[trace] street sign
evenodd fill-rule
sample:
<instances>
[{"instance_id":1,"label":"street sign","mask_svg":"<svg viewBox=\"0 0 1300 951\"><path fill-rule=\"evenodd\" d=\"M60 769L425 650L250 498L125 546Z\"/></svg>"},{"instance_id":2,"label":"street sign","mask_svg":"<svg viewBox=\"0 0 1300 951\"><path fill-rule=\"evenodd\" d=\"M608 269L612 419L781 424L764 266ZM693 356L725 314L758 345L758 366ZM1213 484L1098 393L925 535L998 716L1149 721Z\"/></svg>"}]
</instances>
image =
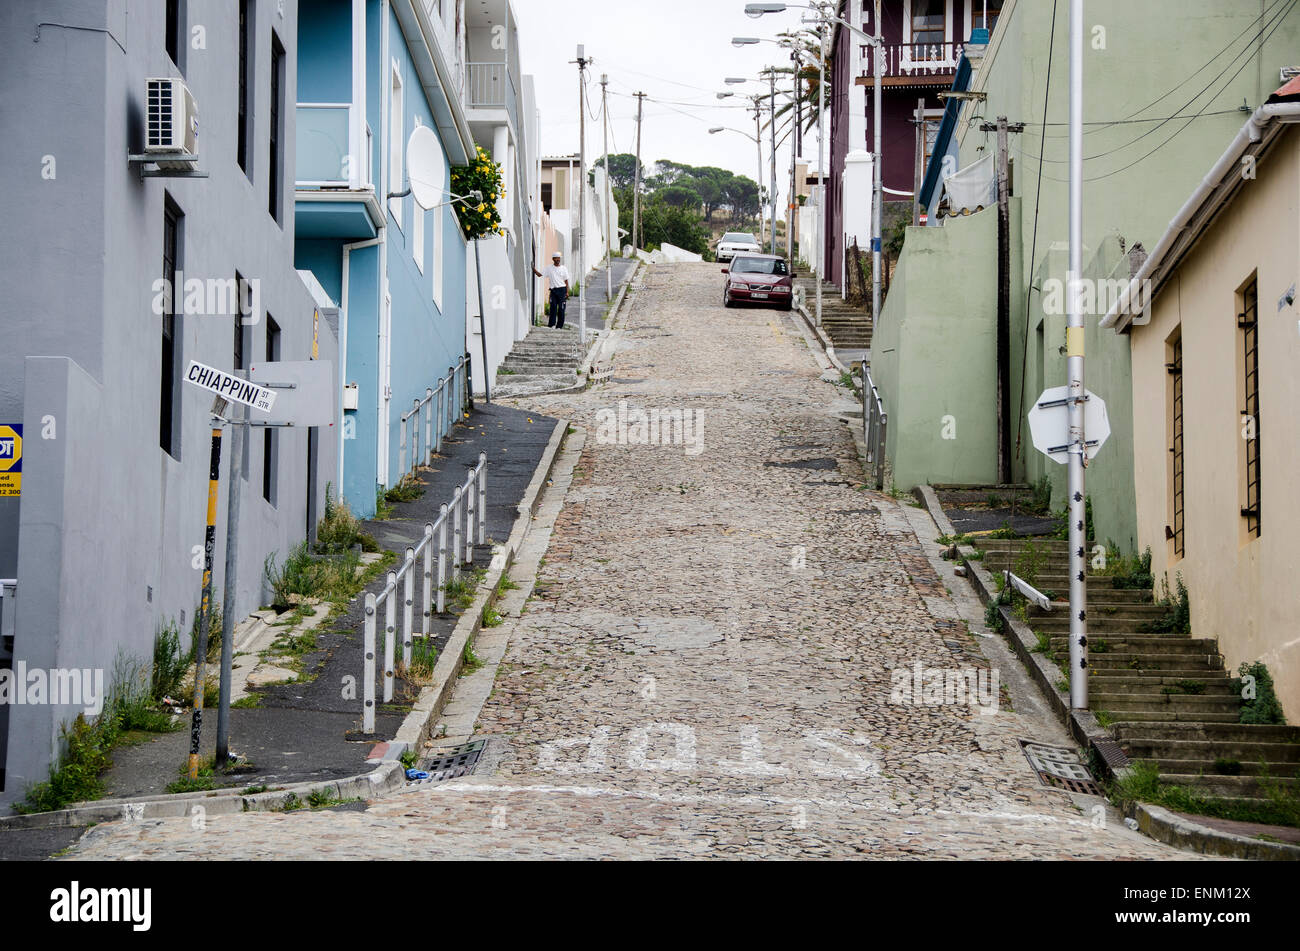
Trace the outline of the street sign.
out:
<instances>
[{"instance_id":1,"label":"street sign","mask_svg":"<svg viewBox=\"0 0 1300 951\"><path fill-rule=\"evenodd\" d=\"M251 382L279 395L274 411L269 412L269 422L274 425L313 426L330 426L334 424L339 397L334 385L334 367L332 361L310 360L300 361L257 363L250 368L249 377Z\"/></svg>"},{"instance_id":2,"label":"street sign","mask_svg":"<svg viewBox=\"0 0 1300 951\"><path fill-rule=\"evenodd\" d=\"M0 497L20 497L21 491L22 451L23 445L22 432L23 428L22 424L0 425Z\"/></svg>"},{"instance_id":3,"label":"street sign","mask_svg":"<svg viewBox=\"0 0 1300 951\"><path fill-rule=\"evenodd\" d=\"M235 401L268 414L276 401L276 392L218 369L207 366L196 361L191 361L186 376L188 382L214 393L225 399Z\"/></svg>"},{"instance_id":4,"label":"street sign","mask_svg":"<svg viewBox=\"0 0 1300 951\"><path fill-rule=\"evenodd\" d=\"M1045 390L1028 416L1033 443L1036 449L1058 463L1065 464L1068 460L1069 437L1068 414L1068 386L1061 386ZM1105 401L1085 389L1085 437L1087 445L1087 459L1091 462L1111 433Z\"/></svg>"}]
</instances>

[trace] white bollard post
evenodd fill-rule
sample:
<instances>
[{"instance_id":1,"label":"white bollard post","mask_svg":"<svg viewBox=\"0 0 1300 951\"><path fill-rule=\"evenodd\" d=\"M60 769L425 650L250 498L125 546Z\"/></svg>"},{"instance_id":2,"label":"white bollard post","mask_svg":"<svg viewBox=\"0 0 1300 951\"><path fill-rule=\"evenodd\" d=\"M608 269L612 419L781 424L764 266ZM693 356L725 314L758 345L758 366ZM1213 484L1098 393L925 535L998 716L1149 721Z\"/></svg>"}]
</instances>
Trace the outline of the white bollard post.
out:
<instances>
[{"instance_id":1,"label":"white bollard post","mask_svg":"<svg viewBox=\"0 0 1300 951\"><path fill-rule=\"evenodd\" d=\"M414 606L413 590L415 563L415 553L413 548L407 547L404 567L403 590L403 660L404 666L409 667L412 657L413 606Z\"/></svg>"},{"instance_id":2,"label":"white bollard post","mask_svg":"<svg viewBox=\"0 0 1300 951\"><path fill-rule=\"evenodd\" d=\"M375 683L376 661L376 597L372 592L365 595L363 690L363 732L372 735L375 731Z\"/></svg>"},{"instance_id":3,"label":"white bollard post","mask_svg":"<svg viewBox=\"0 0 1300 951\"><path fill-rule=\"evenodd\" d=\"M397 578L396 573L390 571L387 576L388 583L386 588L387 594L385 605L385 645L384 668L385 678L383 696L386 703L393 699L394 685L395 650L396 628L396 610L395 599Z\"/></svg>"}]
</instances>

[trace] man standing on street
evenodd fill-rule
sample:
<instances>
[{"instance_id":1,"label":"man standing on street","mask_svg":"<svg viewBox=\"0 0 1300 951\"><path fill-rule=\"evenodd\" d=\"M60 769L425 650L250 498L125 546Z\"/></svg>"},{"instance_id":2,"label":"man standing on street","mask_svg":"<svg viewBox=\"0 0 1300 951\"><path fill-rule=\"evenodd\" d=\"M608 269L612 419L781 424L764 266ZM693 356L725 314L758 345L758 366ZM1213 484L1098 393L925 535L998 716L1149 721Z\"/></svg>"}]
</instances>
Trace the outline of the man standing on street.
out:
<instances>
[{"instance_id":1,"label":"man standing on street","mask_svg":"<svg viewBox=\"0 0 1300 951\"><path fill-rule=\"evenodd\" d=\"M552 257L552 264L543 272L533 271L539 277L546 277L549 289L548 328L563 328L566 314L567 301L570 291L571 278L567 268L562 265L562 254L557 250Z\"/></svg>"}]
</instances>

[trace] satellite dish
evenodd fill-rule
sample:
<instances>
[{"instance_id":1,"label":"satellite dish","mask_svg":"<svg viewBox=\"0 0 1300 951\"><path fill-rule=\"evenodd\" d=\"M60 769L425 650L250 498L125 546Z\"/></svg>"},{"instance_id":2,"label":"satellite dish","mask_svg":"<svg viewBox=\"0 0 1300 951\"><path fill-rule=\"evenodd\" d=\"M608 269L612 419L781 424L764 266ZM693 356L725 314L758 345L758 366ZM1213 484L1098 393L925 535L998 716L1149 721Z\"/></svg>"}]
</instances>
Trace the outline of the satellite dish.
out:
<instances>
[{"instance_id":1,"label":"satellite dish","mask_svg":"<svg viewBox=\"0 0 1300 951\"><path fill-rule=\"evenodd\" d=\"M413 198L420 208L427 211L439 204L443 194L443 160L441 143L431 127L417 126L408 140L407 151L408 177Z\"/></svg>"}]
</instances>

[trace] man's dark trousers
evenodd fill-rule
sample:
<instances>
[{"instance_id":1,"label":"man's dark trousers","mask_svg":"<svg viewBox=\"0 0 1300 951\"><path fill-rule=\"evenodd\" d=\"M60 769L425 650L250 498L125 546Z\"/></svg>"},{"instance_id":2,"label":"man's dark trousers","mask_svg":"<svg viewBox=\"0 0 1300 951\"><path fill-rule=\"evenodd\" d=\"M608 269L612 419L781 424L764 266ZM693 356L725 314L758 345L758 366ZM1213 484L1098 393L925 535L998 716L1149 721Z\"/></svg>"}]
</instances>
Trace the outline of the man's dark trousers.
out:
<instances>
[{"instance_id":1,"label":"man's dark trousers","mask_svg":"<svg viewBox=\"0 0 1300 951\"><path fill-rule=\"evenodd\" d=\"M548 328L564 328L568 293L568 289L564 287L550 289L550 303Z\"/></svg>"}]
</instances>

